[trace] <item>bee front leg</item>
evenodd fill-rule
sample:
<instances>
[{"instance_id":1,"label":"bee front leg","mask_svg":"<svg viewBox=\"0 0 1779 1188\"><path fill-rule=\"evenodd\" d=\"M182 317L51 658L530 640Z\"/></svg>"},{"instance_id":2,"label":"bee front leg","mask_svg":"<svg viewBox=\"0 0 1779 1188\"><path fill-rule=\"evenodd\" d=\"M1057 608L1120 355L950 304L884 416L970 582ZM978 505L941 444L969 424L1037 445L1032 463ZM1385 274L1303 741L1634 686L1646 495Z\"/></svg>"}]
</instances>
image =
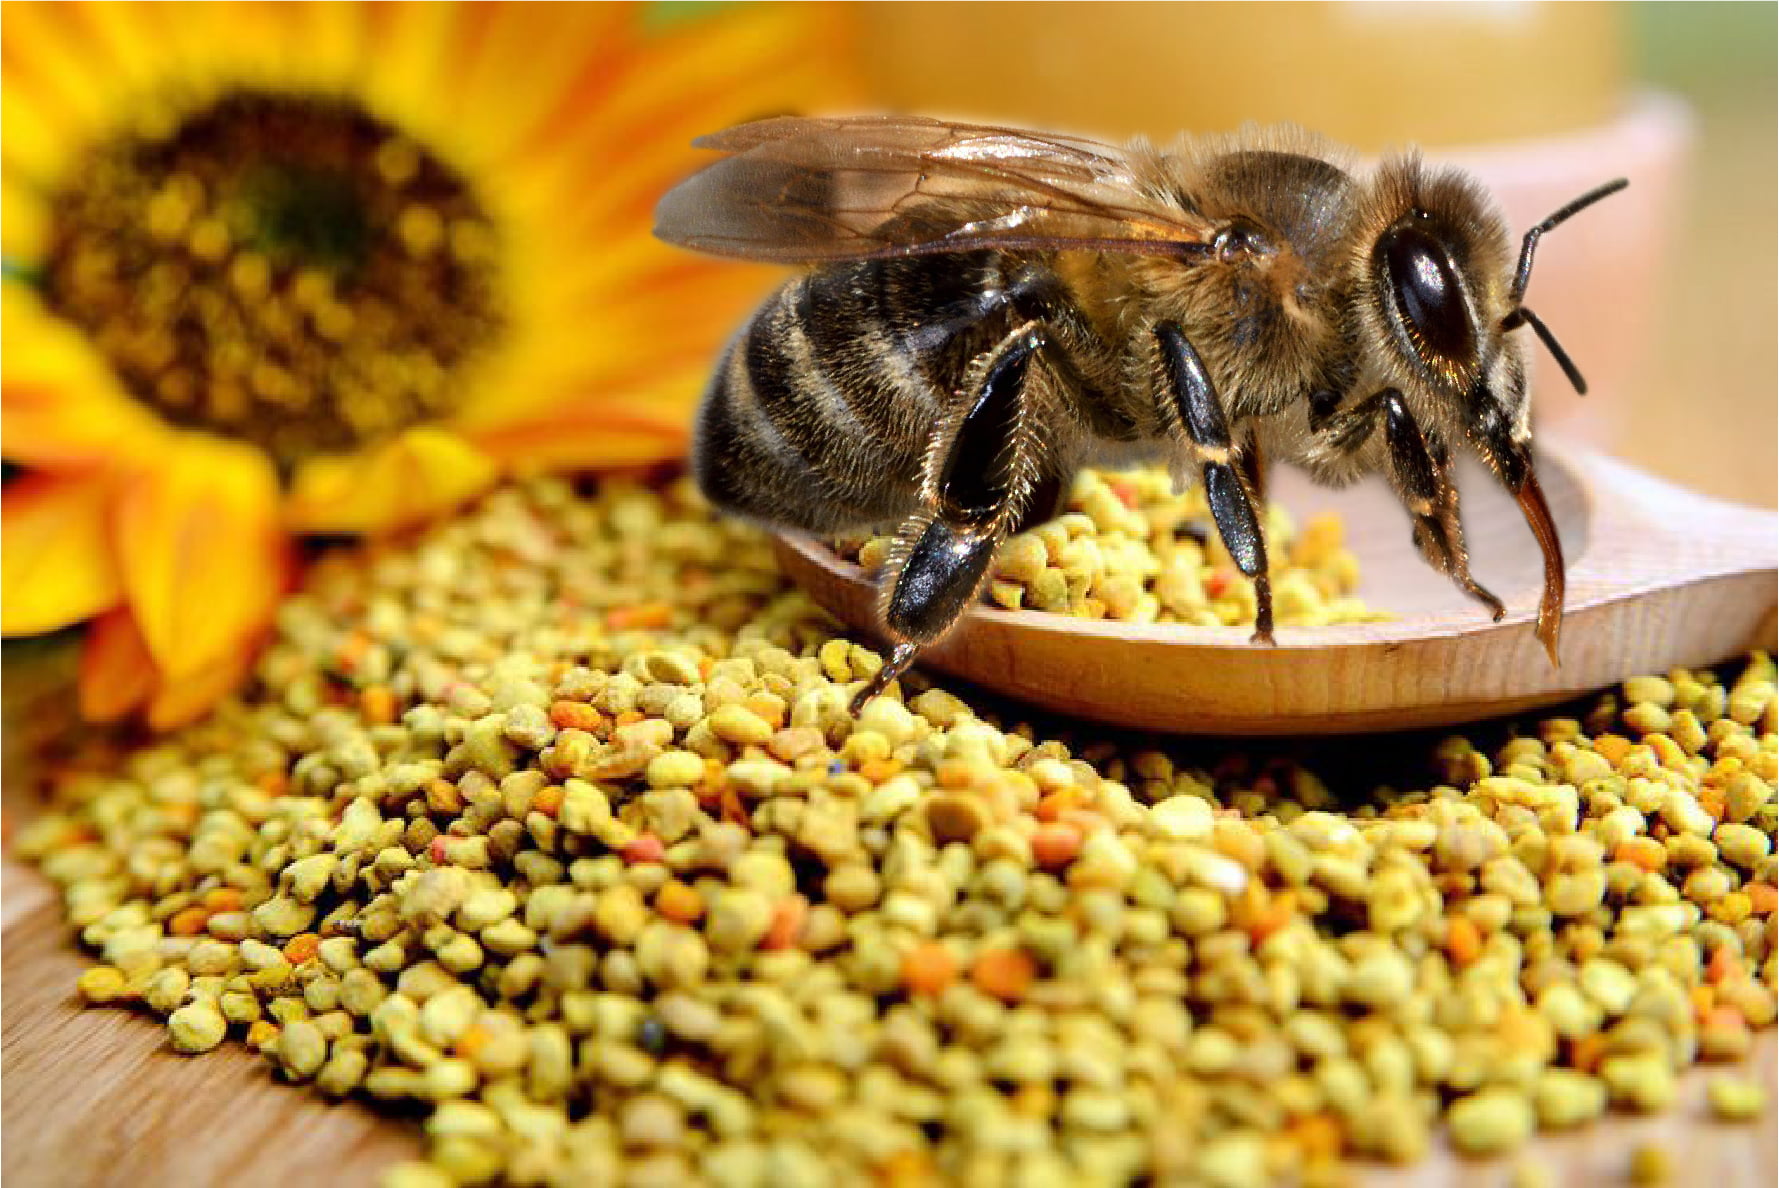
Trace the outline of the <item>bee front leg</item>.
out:
<instances>
[{"instance_id":1,"label":"bee front leg","mask_svg":"<svg viewBox=\"0 0 1779 1188\"><path fill-rule=\"evenodd\" d=\"M1429 440L1411 414L1399 390L1385 389L1335 419L1348 421L1328 426L1339 449L1354 453L1364 444L1372 425L1380 417L1384 425L1389 481L1414 520L1412 541L1427 563L1444 573L1469 596L1486 606L1495 620L1500 620L1506 611L1501 601L1470 575L1460 518L1458 492L1450 477L1449 455L1441 443Z\"/></svg>"},{"instance_id":2,"label":"bee front leg","mask_svg":"<svg viewBox=\"0 0 1779 1188\"><path fill-rule=\"evenodd\" d=\"M921 648L941 638L976 598L999 546L1025 515L1046 471L1028 374L1032 358L1048 341L1041 323L1024 323L974 362L967 371L959 413L940 425L929 444L922 480L922 510L903 523L887 562L878 617L893 645L891 656L851 703L855 713L910 667Z\"/></svg>"},{"instance_id":3,"label":"bee front leg","mask_svg":"<svg viewBox=\"0 0 1779 1188\"><path fill-rule=\"evenodd\" d=\"M1264 534L1257 511L1261 465L1257 444L1250 439L1235 447L1221 402L1200 357L1177 324L1163 321L1154 328L1162 357L1164 385L1170 390L1179 424L1201 466L1207 499L1220 535L1238 569L1254 581L1257 603L1257 616L1253 642L1274 644L1272 602Z\"/></svg>"}]
</instances>

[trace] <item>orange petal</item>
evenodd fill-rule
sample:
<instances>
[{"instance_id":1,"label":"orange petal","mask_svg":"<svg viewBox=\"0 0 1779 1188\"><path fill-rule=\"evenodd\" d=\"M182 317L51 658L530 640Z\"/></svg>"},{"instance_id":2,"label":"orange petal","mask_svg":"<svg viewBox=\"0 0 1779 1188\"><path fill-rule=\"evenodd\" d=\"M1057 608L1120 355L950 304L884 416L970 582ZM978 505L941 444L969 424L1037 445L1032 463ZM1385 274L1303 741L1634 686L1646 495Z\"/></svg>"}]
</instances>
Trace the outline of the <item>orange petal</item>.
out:
<instances>
[{"instance_id":1,"label":"orange petal","mask_svg":"<svg viewBox=\"0 0 1779 1188\"><path fill-rule=\"evenodd\" d=\"M277 522L278 484L271 465L259 451L199 433L172 434L168 449L152 468L144 466L129 476L115 513L114 528L126 595L157 664L169 680L190 675L248 646L251 635L268 622L290 566L289 552Z\"/></svg>"},{"instance_id":2,"label":"orange petal","mask_svg":"<svg viewBox=\"0 0 1779 1188\"><path fill-rule=\"evenodd\" d=\"M490 456L511 468L595 468L628 466L658 462L684 456L689 435L688 418L669 407L667 417L640 411L650 405L645 399L566 400L555 410L542 410L535 418L475 429L471 438Z\"/></svg>"},{"instance_id":3,"label":"orange petal","mask_svg":"<svg viewBox=\"0 0 1779 1188\"><path fill-rule=\"evenodd\" d=\"M149 703L147 716L150 727L158 731L171 730L188 724L200 718L240 684L251 668L256 649L250 645L226 656L214 663L182 676L166 680L154 694Z\"/></svg>"},{"instance_id":4,"label":"orange petal","mask_svg":"<svg viewBox=\"0 0 1779 1188\"><path fill-rule=\"evenodd\" d=\"M36 634L77 623L119 603L122 593L108 530L107 513L113 491L112 485L96 474L30 473L8 483L0 507L0 627L6 636Z\"/></svg>"},{"instance_id":5,"label":"orange petal","mask_svg":"<svg viewBox=\"0 0 1779 1188\"><path fill-rule=\"evenodd\" d=\"M621 39L633 36L641 15L612 5L574 5L556 8L529 5L467 6L459 10L458 55L438 63L449 71L442 89L452 96L447 102L439 87L416 98L420 106L437 108L443 102L456 103L451 141L478 150L479 164L494 165L510 144L539 125L590 61L608 62L622 53Z\"/></svg>"},{"instance_id":6,"label":"orange petal","mask_svg":"<svg viewBox=\"0 0 1779 1188\"><path fill-rule=\"evenodd\" d=\"M155 688L158 674L147 646L128 608L118 607L98 617L90 626L82 648L79 678L79 703L82 716L93 721L111 721L124 717L144 704Z\"/></svg>"},{"instance_id":7,"label":"orange petal","mask_svg":"<svg viewBox=\"0 0 1779 1188\"><path fill-rule=\"evenodd\" d=\"M121 606L95 619L88 631L81 658L79 697L82 716L91 721L116 721L146 706L148 725L157 730L170 730L198 719L239 684L251 667L255 649L247 646L185 676L163 680L129 609Z\"/></svg>"},{"instance_id":8,"label":"orange petal","mask_svg":"<svg viewBox=\"0 0 1779 1188\"><path fill-rule=\"evenodd\" d=\"M0 424L5 432L0 447L7 459L46 466L91 466L158 454L167 434L165 426L153 413L126 394L113 371L81 331L47 311L36 294L20 283L9 281L0 286L0 338L6 345L0 357Z\"/></svg>"},{"instance_id":9,"label":"orange petal","mask_svg":"<svg viewBox=\"0 0 1779 1188\"><path fill-rule=\"evenodd\" d=\"M420 426L406 431L385 444L366 453L312 459L299 466L285 509L285 520L294 530L308 532L366 532L398 527L446 512L483 491L499 474L493 461L458 434L433 426Z\"/></svg>"}]
</instances>

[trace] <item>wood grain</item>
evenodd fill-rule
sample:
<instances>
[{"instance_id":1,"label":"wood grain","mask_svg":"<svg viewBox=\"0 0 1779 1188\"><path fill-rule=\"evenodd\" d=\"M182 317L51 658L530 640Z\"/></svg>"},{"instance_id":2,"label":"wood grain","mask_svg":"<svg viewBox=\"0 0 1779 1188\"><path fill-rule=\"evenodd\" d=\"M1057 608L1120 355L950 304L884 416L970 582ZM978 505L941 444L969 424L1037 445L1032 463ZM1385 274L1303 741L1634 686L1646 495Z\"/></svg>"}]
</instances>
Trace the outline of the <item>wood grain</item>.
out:
<instances>
[{"instance_id":1,"label":"wood grain","mask_svg":"<svg viewBox=\"0 0 1779 1188\"><path fill-rule=\"evenodd\" d=\"M310 1090L277 1083L266 1061L237 1044L199 1058L179 1056L166 1047L164 1026L150 1016L119 1009L83 1009L72 989L85 961L72 947L56 896L36 875L7 862L4 876L4 923L0 969L5 994L0 1004L0 1107L5 1123L0 1175L11 1188L135 1188L142 1185L225 1185L374 1184L382 1168L419 1153L418 1128L379 1116L359 1102L332 1105Z\"/></svg>"},{"instance_id":2,"label":"wood grain","mask_svg":"<svg viewBox=\"0 0 1779 1188\"><path fill-rule=\"evenodd\" d=\"M1562 702L1642 673L1715 663L1772 643L1779 576L1779 516L1701 497L1578 447L1554 443L1541 453L1540 471L1570 563L1560 667L1551 666L1531 629L1543 573L1539 555L1512 499L1479 471L1467 476L1465 518L1476 576L1502 596L1510 613L1497 624L1422 561L1409 544L1406 517L1381 481L1338 492L1319 491L1288 471L1277 476L1277 497L1300 516L1326 508L1340 513L1365 578L1360 595L1397 617L1388 622L1277 630L1277 647L1253 646L1245 629L1087 621L1050 613L973 607L947 638L923 652L920 663L1055 712L1149 730L1226 735L1343 733L1450 725ZM877 590L872 578L812 541L781 538L778 553L785 570L832 613L861 630L875 631Z\"/></svg>"}]
</instances>

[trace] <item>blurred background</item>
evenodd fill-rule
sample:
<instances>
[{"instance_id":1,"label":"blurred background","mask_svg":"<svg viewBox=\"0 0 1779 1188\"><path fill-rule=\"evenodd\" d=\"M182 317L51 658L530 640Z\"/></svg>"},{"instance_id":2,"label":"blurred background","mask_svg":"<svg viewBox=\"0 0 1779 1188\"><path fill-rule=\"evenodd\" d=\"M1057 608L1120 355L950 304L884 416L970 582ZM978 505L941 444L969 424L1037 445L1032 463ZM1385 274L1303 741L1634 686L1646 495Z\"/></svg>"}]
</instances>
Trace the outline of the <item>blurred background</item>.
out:
<instances>
[{"instance_id":1,"label":"blurred background","mask_svg":"<svg viewBox=\"0 0 1779 1188\"><path fill-rule=\"evenodd\" d=\"M1477 171L1498 196L1516 233L1595 184L1623 174L1634 186L1555 232L1542 244L1528 297L1592 382L1591 395L1578 400L1542 351L1534 365L1540 427L1592 441L1647 469L1712 495L1773 507L1779 396L1775 375L1776 278L1776 7L1767 3L1576 4L1523 2L1424 4L1347 0L1329 4L918 3L854 7L856 51L868 100L887 109L1005 121L1119 138L1228 131L1248 122L1298 122L1369 155L1410 143Z\"/></svg>"}]
</instances>

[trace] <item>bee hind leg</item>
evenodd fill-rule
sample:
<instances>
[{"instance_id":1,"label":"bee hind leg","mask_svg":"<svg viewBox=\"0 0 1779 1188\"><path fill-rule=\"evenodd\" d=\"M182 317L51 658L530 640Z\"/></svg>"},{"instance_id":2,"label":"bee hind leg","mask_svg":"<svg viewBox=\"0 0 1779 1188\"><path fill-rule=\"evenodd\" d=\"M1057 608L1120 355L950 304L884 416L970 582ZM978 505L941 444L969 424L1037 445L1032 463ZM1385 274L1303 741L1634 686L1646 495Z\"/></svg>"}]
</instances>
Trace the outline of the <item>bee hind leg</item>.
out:
<instances>
[{"instance_id":1,"label":"bee hind leg","mask_svg":"<svg viewBox=\"0 0 1779 1188\"><path fill-rule=\"evenodd\" d=\"M1177 324L1163 321L1154 329L1161 353L1164 385L1173 398L1173 414L1200 464L1207 498L1220 535L1239 571L1254 581L1258 612L1253 643L1274 644L1272 599L1264 534L1257 508L1262 502L1262 466L1258 445L1250 438L1234 446L1224 409L1200 357Z\"/></svg>"},{"instance_id":2,"label":"bee hind leg","mask_svg":"<svg viewBox=\"0 0 1779 1188\"><path fill-rule=\"evenodd\" d=\"M855 713L911 666L921 648L943 637L975 598L987 576L998 547L1022 520L1046 470L1031 390L1026 381L1033 356L1048 343L1042 324L1028 321L972 363L966 374L962 406L934 432L923 471L922 510L904 522L887 560L877 616L892 645L892 655L852 701Z\"/></svg>"},{"instance_id":3,"label":"bee hind leg","mask_svg":"<svg viewBox=\"0 0 1779 1188\"><path fill-rule=\"evenodd\" d=\"M851 701L849 711L856 717L866 704L885 690L891 682L900 677L912 664L919 652L920 644L905 640L894 644L890 657Z\"/></svg>"},{"instance_id":4,"label":"bee hind leg","mask_svg":"<svg viewBox=\"0 0 1779 1188\"><path fill-rule=\"evenodd\" d=\"M1038 527L1059 517L1064 511L1070 491L1070 482L1061 473L1046 471L1039 477L1029 498L1024 512L1009 534L1018 534Z\"/></svg>"}]
</instances>

